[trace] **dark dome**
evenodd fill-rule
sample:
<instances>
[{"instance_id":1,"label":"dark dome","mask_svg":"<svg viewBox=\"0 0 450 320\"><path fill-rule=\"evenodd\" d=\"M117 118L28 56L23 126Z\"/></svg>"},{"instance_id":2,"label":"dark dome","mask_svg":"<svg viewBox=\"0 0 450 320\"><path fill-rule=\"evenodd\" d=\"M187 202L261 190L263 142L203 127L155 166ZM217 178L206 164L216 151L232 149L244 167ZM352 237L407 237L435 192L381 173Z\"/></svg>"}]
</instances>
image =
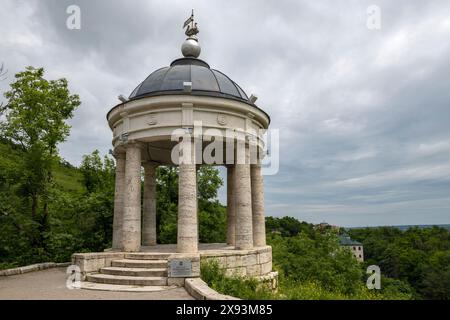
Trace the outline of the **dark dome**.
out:
<instances>
[{"instance_id":1,"label":"dark dome","mask_svg":"<svg viewBox=\"0 0 450 320\"><path fill-rule=\"evenodd\" d=\"M236 99L244 101L248 103L248 98L244 91L233 81L223 73L213 69L205 62L199 59L187 57L175 60L171 63L170 67L165 67L157 70L150 74L131 94L129 99L137 98L147 96L167 94L187 94L183 91L184 87L183 82L192 82L192 90L191 94L198 95L212 96Z\"/></svg>"}]
</instances>

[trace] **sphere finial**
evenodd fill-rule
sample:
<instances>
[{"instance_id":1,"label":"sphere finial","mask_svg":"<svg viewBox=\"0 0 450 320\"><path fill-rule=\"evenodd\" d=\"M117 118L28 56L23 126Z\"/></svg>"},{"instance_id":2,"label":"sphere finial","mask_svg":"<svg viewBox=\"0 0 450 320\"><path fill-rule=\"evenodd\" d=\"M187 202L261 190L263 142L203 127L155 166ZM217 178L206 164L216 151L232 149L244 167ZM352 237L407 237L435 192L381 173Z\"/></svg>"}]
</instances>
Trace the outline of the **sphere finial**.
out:
<instances>
[{"instance_id":1,"label":"sphere finial","mask_svg":"<svg viewBox=\"0 0 450 320\"><path fill-rule=\"evenodd\" d=\"M196 58L200 55L201 49L200 44L199 46L197 35L199 32L197 25L194 21L194 10L192 10L191 16L185 21L183 25L183 29L186 28L185 34L188 37L182 45L181 50L184 57L192 57Z\"/></svg>"}]
</instances>

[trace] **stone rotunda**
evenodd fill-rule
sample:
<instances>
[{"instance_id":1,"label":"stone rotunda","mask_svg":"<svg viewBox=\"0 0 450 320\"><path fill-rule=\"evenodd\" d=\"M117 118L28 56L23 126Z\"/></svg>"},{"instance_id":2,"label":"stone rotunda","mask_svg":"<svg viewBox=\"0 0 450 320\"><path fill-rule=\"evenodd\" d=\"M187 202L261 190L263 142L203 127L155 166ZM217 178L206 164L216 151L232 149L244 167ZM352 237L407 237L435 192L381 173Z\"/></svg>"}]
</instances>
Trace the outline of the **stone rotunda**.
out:
<instances>
[{"instance_id":1,"label":"stone rotunda","mask_svg":"<svg viewBox=\"0 0 450 320\"><path fill-rule=\"evenodd\" d=\"M268 128L270 121L269 115L255 105L256 96L249 97L240 86L223 73L210 67L208 63L198 58L201 50L197 37L198 28L192 16L185 23L187 39L182 45L183 57L175 60L168 66L154 71L134 89L128 99L121 97L122 102L111 109L106 116L113 135L113 154L116 159L116 173L112 248L102 253L73 254L74 263L80 267L83 279L97 283L120 285L183 285L186 278L200 276L200 260L215 259L230 274L273 278L271 247L266 245L263 182L261 171L261 162L264 147L262 131ZM197 202L197 169L203 165L221 165L227 167L227 244L199 244ZM158 166L179 166L179 186L177 243L172 245L157 244L156 215L156 170ZM143 167L144 187L141 195L141 171Z\"/></svg>"}]
</instances>

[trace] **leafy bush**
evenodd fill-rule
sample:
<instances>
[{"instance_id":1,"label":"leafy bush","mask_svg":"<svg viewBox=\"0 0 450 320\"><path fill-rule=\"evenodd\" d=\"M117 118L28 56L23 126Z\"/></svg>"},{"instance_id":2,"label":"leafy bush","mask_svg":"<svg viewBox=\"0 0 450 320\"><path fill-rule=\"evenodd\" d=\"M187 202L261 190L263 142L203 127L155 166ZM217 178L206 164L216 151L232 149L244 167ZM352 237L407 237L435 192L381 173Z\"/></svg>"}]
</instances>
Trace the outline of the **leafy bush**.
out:
<instances>
[{"instance_id":1,"label":"leafy bush","mask_svg":"<svg viewBox=\"0 0 450 320\"><path fill-rule=\"evenodd\" d=\"M377 228L353 229L347 230L351 237L363 243L366 265L374 264L379 266L384 277L398 280L386 280L391 286L391 290L396 290L403 293L412 294L415 299L450 299L450 234L447 229L437 227L427 228L410 228L404 231L391 227L381 227Z\"/></svg>"},{"instance_id":2,"label":"leafy bush","mask_svg":"<svg viewBox=\"0 0 450 320\"><path fill-rule=\"evenodd\" d=\"M340 247L336 232L331 229L316 230L310 225L303 224L301 232L294 236L282 236L278 234L268 235L268 242L272 247L274 269L279 272L279 284L277 292L273 292L254 279L232 276L227 276L216 261L201 262L201 278L213 289L223 294L235 296L244 299L278 299L301 300L377 300L388 299L395 300L412 299L412 289L405 281L383 278L382 290L369 290L366 286L366 279L364 273L364 265L358 262L349 251ZM283 234L290 234L290 232L279 232Z\"/></svg>"},{"instance_id":3,"label":"leafy bush","mask_svg":"<svg viewBox=\"0 0 450 320\"><path fill-rule=\"evenodd\" d=\"M226 276L224 270L220 268L218 262L214 260L207 261L202 261L201 266L201 277L210 287L218 292L240 298L250 300L272 299L275 297L273 293L265 287L260 285L260 284L256 279L233 276L233 277Z\"/></svg>"}]
</instances>

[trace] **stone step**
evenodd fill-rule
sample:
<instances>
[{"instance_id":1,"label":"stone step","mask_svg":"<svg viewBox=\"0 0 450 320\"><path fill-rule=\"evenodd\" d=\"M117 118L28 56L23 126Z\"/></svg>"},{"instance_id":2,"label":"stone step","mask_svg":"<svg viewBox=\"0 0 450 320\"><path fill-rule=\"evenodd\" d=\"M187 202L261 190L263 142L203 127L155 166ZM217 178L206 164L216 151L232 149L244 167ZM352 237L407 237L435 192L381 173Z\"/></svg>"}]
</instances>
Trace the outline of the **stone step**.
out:
<instances>
[{"instance_id":1,"label":"stone step","mask_svg":"<svg viewBox=\"0 0 450 320\"><path fill-rule=\"evenodd\" d=\"M125 254L125 259L145 260L161 260L168 259L171 254L172 253L151 253L142 252L138 253L131 253Z\"/></svg>"},{"instance_id":2,"label":"stone step","mask_svg":"<svg viewBox=\"0 0 450 320\"><path fill-rule=\"evenodd\" d=\"M124 259L121 259L117 260L113 260L111 264L112 267L116 267L135 268L167 268L167 260L144 260Z\"/></svg>"},{"instance_id":3,"label":"stone step","mask_svg":"<svg viewBox=\"0 0 450 320\"><path fill-rule=\"evenodd\" d=\"M179 288L176 286L145 286L125 285L121 285L109 284L90 282L84 281L80 283L81 289L94 290L104 291L127 292L159 292Z\"/></svg>"},{"instance_id":4,"label":"stone step","mask_svg":"<svg viewBox=\"0 0 450 320\"><path fill-rule=\"evenodd\" d=\"M167 268L137 268L115 267L105 267L100 270L100 273L104 274L115 275L129 276L140 277L167 277Z\"/></svg>"},{"instance_id":5,"label":"stone step","mask_svg":"<svg viewBox=\"0 0 450 320\"><path fill-rule=\"evenodd\" d=\"M167 277L144 277L124 276L104 274L96 273L98 274L88 274L86 280L90 282L100 283L107 284L124 285L147 286L167 286Z\"/></svg>"}]
</instances>

